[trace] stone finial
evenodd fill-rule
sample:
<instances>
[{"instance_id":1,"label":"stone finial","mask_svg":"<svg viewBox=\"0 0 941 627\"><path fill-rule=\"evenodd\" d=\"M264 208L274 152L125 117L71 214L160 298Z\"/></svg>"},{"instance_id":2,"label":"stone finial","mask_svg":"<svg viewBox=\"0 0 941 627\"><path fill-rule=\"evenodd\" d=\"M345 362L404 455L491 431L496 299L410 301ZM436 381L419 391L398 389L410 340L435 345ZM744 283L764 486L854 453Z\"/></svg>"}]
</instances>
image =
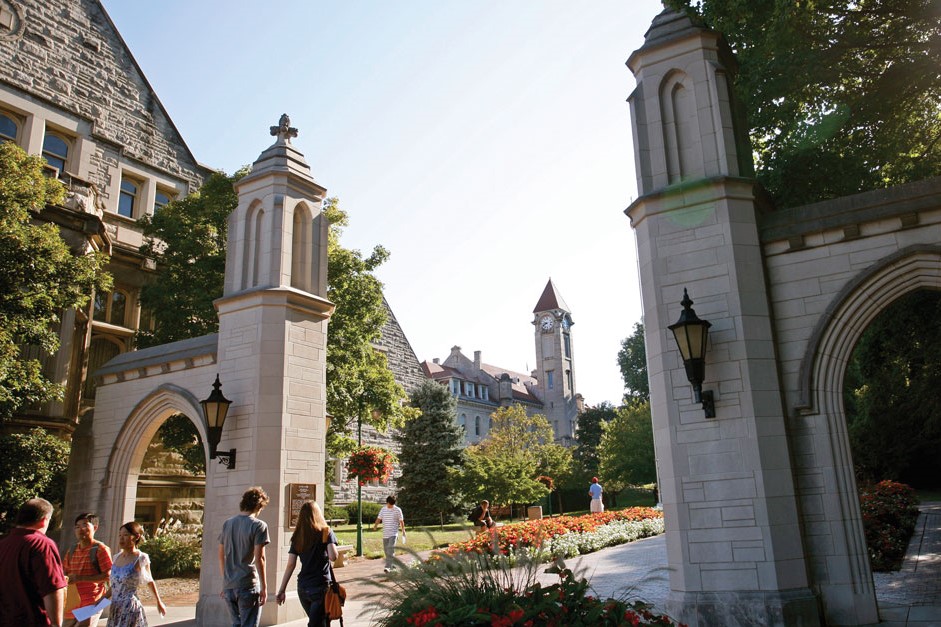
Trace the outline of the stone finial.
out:
<instances>
[{"instance_id":1,"label":"stone finial","mask_svg":"<svg viewBox=\"0 0 941 627\"><path fill-rule=\"evenodd\" d=\"M298 136L298 129L290 126L290 118L285 112L280 118L277 126L270 127L270 134L277 137L277 143L283 143L290 144L290 138Z\"/></svg>"}]
</instances>

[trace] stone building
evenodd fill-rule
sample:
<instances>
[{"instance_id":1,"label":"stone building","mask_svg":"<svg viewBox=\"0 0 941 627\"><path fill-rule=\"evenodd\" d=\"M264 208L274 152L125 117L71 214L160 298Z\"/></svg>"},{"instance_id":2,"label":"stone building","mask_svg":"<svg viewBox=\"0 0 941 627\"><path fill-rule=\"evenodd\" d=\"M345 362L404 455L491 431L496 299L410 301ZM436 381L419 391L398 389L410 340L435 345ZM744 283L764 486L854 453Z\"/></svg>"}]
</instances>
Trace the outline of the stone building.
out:
<instances>
[{"instance_id":1,"label":"stone building","mask_svg":"<svg viewBox=\"0 0 941 627\"><path fill-rule=\"evenodd\" d=\"M115 279L112 292L95 295L86 311L66 311L61 322L59 352L43 356L47 377L66 387L65 400L27 409L13 424L40 424L69 436L79 425L81 416L94 408L95 384L88 374L113 357L132 349L136 329L152 324L153 314L140 308L138 295L154 266L137 252L143 238L136 220L197 189L210 170L198 164L101 4L95 0L13 0L0 4L0 140L14 142L31 154L45 156L49 175L59 178L68 188L68 198L62 207L46 207L40 218L56 223L75 250L99 249L111 253L108 270Z\"/></svg>"},{"instance_id":2,"label":"stone building","mask_svg":"<svg viewBox=\"0 0 941 627\"><path fill-rule=\"evenodd\" d=\"M582 396L575 391L574 353L571 312L550 278L533 311L536 355L536 369L529 375L482 362L482 351L475 351L473 360L464 355L459 346L452 347L450 354L442 363L438 358L421 363L426 376L448 387L457 400L457 423L465 429L465 442L471 445L486 438L491 426L490 414L500 407L519 404L530 414L541 414L547 417L557 440L566 445L573 445L578 414L582 411Z\"/></svg>"}]
</instances>

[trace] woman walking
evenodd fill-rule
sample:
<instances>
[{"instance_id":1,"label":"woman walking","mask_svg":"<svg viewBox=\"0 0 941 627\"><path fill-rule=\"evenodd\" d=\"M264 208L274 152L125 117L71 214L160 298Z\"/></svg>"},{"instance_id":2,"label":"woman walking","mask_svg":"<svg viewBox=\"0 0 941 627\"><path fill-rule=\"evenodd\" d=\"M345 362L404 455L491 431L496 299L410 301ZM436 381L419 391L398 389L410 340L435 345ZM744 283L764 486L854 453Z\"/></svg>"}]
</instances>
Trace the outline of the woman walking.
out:
<instances>
[{"instance_id":1,"label":"woman walking","mask_svg":"<svg viewBox=\"0 0 941 627\"><path fill-rule=\"evenodd\" d=\"M316 502L307 501L303 504L300 510L297 523L290 542L289 559L276 598L279 605L284 604L286 597L286 587L300 557L301 568L297 581L297 589L300 602L308 617L308 627L323 627L325 621L324 610L324 598L331 576L330 562L337 559L337 538L326 522L319 506Z\"/></svg>"},{"instance_id":2,"label":"woman walking","mask_svg":"<svg viewBox=\"0 0 941 627\"><path fill-rule=\"evenodd\" d=\"M133 521L124 524L119 530L118 543L121 550L114 558L110 574L111 596L110 616L107 622L108 627L148 627L144 609L137 594L140 583L148 584L156 601L159 614L165 617L166 609L160 597L151 573L149 556L137 548L143 536L143 529L138 523Z\"/></svg>"}]
</instances>

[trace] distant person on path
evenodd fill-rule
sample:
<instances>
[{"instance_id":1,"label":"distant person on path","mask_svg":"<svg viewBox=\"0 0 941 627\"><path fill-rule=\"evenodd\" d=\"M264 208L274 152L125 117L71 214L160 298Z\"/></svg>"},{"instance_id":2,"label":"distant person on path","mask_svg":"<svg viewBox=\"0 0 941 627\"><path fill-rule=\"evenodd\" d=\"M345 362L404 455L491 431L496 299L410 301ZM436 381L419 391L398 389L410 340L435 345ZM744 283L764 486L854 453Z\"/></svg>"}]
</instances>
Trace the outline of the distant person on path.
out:
<instances>
[{"instance_id":1,"label":"distant person on path","mask_svg":"<svg viewBox=\"0 0 941 627\"><path fill-rule=\"evenodd\" d=\"M160 597L151 572L149 556L137 548L143 537L143 529L139 523L130 520L119 529L118 544L121 550L114 558L111 568L111 603L107 627L147 627L147 622L143 606L138 596L138 589L142 583L149 585L156 602L158 611L161 616L166 616L166 608Z\"/></svg>"},{"instance_id":2,"label":"distant person on path","mask_svg":"<svg viewBox=\"0 0 941 627\"><path fill-rule=\"evenodd\" d=\"M219 535L218 559L224 581L222 594L229 611L233 627L257 627L261 617L260 609L267 599L265 548L270 541L267 524L256 517L268 503L270 498L261 487L252 487L243 494L240 503L240 513L226 520Z\"/></svg>"},{"instance_id":3,"label":"distant person on path","mask_svg":"<svg viewBox=\"0 0 941 627\"><path fill-rule=\"evenodd\" d=\"M602 495L603 489L599 482L597 477L593 477L588 492L591 498L590 505L590 511L593 513L599 513L604 511L604 507L602 499Z\"/></svg>"},{"instance_id":4,"label":"distant person on path","mask_svg":"<svg viewBox=\"0 0 941 627\"><path fill-rule=\"evenodd\" d=\"M57 546L46 534L54 508L45 498L29 499L20 509L14 521L15 527L0 542L0 625L7 626L40 627L61 627L67 582Z\"/></svg>"},{"instance_id":5,"label":"distant person on path","mask_svg":"<svg viewBox=\"0 0 941 627\"><path fill-rule=\"evenodd\" d=\"M384 571L389 572L395 569L394 560L395 545L397 538L399 529L401 528L404 541L405 535L404 515L402 511L396 504L396 497L389 495L386 500L386 505L380 511L374 524L376 530L381 523L383 530L383 545L385 557L385 566Z\"/></svg>"},{"instance_id":6,"label":"distant person on path","mask_svg":"<svg viewBox=\"0 0 941 627\"><path fill-rule=\"evenodd\" d=\"M79 599L79 608L94 605L106 594L106 583L109 579L112 566L111 551L107 545L95 539L95 534L99 526L99 519L96 514L84 512L75 517L74 528L77 544L66 552L63 561L64 569L70 584L75 584ZM100 612L83 621L79 621L67 610L63 627L96 627L100 618Z\"/></svg>"},{"instance_id":7,"label":"distant person on path","mask_svg":"<svg viewBox=\"0 0 941 627\"><path fill-rule=\"evenodd\" d=\"M299 558L301 562L301 569L297 581L298 598L308 617L308 627L322 627L325 619L324 604L324 595L331 580L330 573L330 563L338 558L337 538L326 522L322 511L316 502L308 501L301 506L295 528L291 538L288 562L276 598L278 605L284 604L286 597L286 588Z\"/></svg>"}]
</instances>

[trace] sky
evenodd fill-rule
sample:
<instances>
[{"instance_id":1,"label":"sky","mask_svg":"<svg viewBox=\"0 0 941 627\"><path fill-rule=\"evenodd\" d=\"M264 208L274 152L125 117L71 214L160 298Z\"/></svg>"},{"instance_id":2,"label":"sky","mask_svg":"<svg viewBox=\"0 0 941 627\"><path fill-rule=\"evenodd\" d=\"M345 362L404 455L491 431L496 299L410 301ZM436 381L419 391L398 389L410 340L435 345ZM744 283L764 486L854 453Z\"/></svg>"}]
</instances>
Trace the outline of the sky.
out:
<instances>
[{"instance_id":1,"label":"sky","mask_svg":"<svg viewBox=\"0 0 941 627\"><path fill-rule=\"evenodd\" d=\"M533 309L550 277L571 310L576 388L590 405L620 402L623 390L616 352L642 316L634 236L623 210L637 197L628 98L636 83L625 62L662 6L655 0L399 0L317 1L169 0L150 2L104 0L105 7L191 151L202 164L231 173L252 161L273 141L268 129L286 112L300 133L293 143L304 154L316 179L350 216L340 243L366 253L379 243L392 253L378 272L388 301L419 360L445 359L455 344L470 358L477 349L486 363L521 372L535 369Z\"/></svg>"}]
</instances>

